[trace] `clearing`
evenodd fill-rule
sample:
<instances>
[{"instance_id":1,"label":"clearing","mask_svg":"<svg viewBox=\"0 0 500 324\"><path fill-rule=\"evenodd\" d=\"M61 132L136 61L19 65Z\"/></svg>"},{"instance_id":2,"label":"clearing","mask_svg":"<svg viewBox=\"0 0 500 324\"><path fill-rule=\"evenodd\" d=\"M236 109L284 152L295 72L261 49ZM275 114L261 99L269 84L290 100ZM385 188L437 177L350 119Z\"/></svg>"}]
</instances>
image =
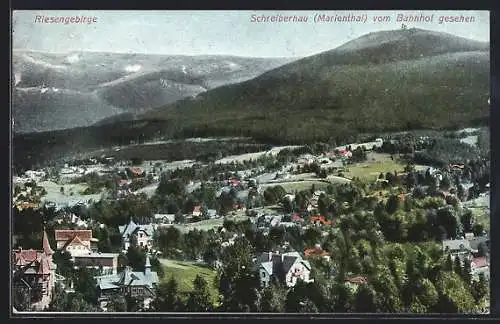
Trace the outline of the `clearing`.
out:
<instances>
[{"instance_id":1,"label":"clearing","mask_svg":"<svg viewBox=\"0 0 500 324\"><path fill-rule=\"evenodd\" d=\"M391 159L390 154L376 153L368 153L367 160L366 162L358 163L351 165L347 166L348 172L344 172L344 176L347 178L352 179L353 177L357 177L364 180L373 180L377 179L381 172L382 173L392 172L396 171L400 173L404 172L405 164L397 160L397 158ZM426 168L425 166L418 165L414 167L417 170L422 170Z\"/></svg>"},{"instance_id":2,"label":"clearing","mask_svg":"<svg viewBox=\"0 0 500 324\"><path fill-rule=\"evenodd\" d=\"M84 195L80 194L88 187L85 183L79 184L67 184L61 185L51 181L42 181L37 185L44 187L47 192L47 194L41 198L42 201L46 201L53 202L57 204L66 205L73 205L79 202L86 202L91 199L98 202L101 198L101 194ZM61 194L61 187L65 189Z\"/></svg>"},{"instance_id":3,"label":"clearing","mask_svg":"<svg viewBox=\"0 0 500 324\"><path fill-rule=\"evenodd\" d=\"M167 282L171 277L175 278L179 285L179 291L187 293L193 289L193 282L197 275L199 275L207 282L209 290L213 300L214 306L217 302L218 292L214 285L215 285L216 272L210 268L202 264L195 264L194 262L184 261L180 261L165 259L160 259L159 261L163 266L165 275L162 281Z\"/></svg>"},{"instance_id":4,"label":"clearing","mask_svg":"<svg viewBox=\"0 0 500 324\"><path fill-rule=\"evenodd\" d=\"M223 226L224 218L222 217L215 219L203 220L198 222L179 225L180 224L172 225L177 228L182 232L186 233L194 229L205 231L212 229L216 229L220 226ZM246 220L249 217L245 216L245 211L235 212L233 213L237 216L233 217L229 214L226 218L229 220L232 220L238 222Z\"/></svg>"},{"instance_id":5,"label":"clearing","mask_svg":"<svg viewBox=\"0 0 500 324\"><path fill-rule=\"evenodd\" d=\"M314 185L317 190L325 190L326 188L330 183L325 181L313 181L309 180L308 181L304 181L282 182L271 183L265 184L260 186L263 188L270 187L279 186L283 187L284 190L289 193L296 191L308 190L309 189Z\"/></svg>"}]
</instances>

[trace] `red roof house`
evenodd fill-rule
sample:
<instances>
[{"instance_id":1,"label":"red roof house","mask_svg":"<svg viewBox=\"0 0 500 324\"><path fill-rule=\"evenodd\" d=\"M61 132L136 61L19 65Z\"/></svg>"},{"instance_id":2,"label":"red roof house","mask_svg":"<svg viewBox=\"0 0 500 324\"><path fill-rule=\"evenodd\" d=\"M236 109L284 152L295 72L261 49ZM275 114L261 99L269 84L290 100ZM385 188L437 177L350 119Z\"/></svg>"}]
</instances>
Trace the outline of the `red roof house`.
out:
<instances>
[{"instance_id":1,"label":"red roof house","mask_svg":"<svg viewBox=\"0 0 500 324\"><path fill-rule=\"evenodd\" d=\"M328 258L329 256L328 252L327 252L323 250L319 247L315 247L313 248L305 249L304 254L304 255L306 258L315 257L324 257Z\"/></svg>"},{"instance_id":2,"label":"red roof house","mask_svg":"<svg viewBox=\"0 0 500 324\"><path fill-rule=\"evenodd\" d=\"M326 220L324 216L318 215L320 216L315 216L311 217L310 222L314 224L318 224L329 225L332 223L330 221Z\"/></svg>"},{"instance_id":3,"label":"red roof house","mask_svg":"<svg viewBox=\"0 0 500 324\"><path fill-rule=\"evenodd\" d=\"M197 216L197 217L202 215L202 206L198 205L199 206L195 206L192 213L193 216Z\"/></svg>"},{"instance_id":4,"label":"red roof house","mask_svg":"<svg viewBox=\"0 0 500 324\"><path fill-rule=\"evenodd\" d=\"M472 269L477 269L482 268L490 266L489 265L485 257L477 257L472 260L471 265Z\"/></svg>"},{"instance_id":5,"label":"red roof house","mask_svg":"<svg viewBox=\"0 0 500 324\"><path fill-rule=\"evenodd\" d=\"M138 177L143 175L143 170L140 168L136 167L132 167L131 169L130 167L130 171L136 176L138 176Z\"/></svg>"},{"instance_id":6,"label":"red roof house","mask_svg":"<svg viewBox=\"0 0 500 324\"><path fill-rule=\"evenodd\" d=\"M14 274L13 279L13 290L22 290L28 288L32 294L31 297L35 299L31 304L35 310L42 310L49 305L52 298L52 292L54 287L56 266L52 260L53 251L50 246L46 232L44 231L42 242L42 250L24 250L21 248L12 251L12 258ZM34 294L32 292L39 292Z\"/></svg>"},{"instance_id":7,"label":"red roof house","mask_svg":"<svg viewBox=\"0 0 500 324\"><path fill-rule=\"evenodd\" d=\"M98 240L92 237L92 230L55 230L55 237L57 249L64 249L72 254L79 254L86 253L90 252L96 248L94 243Z\"/></svg>"},{"instance_id":8,"label":"red roof house","mask_svg":"<svg viewBox=\"0 0 500 324\"><path fill-rule=\"evenodd\" d=\"M347 279L346 281L352 284L358 285L367 284L368 281L366 277L362 276L356 276L348 278Z\"/></svg>"},{"instance_id":9,"label":"red roof house","mask_svg":"<svg viewBox=\"0 0 500 324\"><path fill-rule=\"evenodd\" d=\"M120 180L119 182L119 186L122 187L127 186L131 184L131 181L129 180Z\"/></svg>"}]
</instances>

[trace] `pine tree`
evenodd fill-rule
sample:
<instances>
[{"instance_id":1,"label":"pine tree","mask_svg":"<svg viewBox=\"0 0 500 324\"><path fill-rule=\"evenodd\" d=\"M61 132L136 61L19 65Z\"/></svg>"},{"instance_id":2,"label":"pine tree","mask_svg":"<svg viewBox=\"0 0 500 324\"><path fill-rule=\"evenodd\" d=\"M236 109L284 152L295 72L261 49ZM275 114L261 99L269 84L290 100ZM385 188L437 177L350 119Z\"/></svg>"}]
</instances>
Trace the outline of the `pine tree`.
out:
<instances>
[{"instance_id":1,"label":"pine tree","mask_svg":"<svg viewBox=\"0 0 500 324\"><path fill-rule=\"evenodd\" d=\"M187 311L198 312L208 312L212 310L212 306L210 293L208 289L208 284L201 276L197 275L193 282L193 290L189 293L187 301Z\"/></svg>"},{"instance_id":2,"label":"pine tree","mask_svg":"<svg viewBox=\"0 0 500 324\"><path fill-rule=\"evenodd\" d=\"M479 276L478 280L475 280L472 284L471 291L475 301L478 303L488 294L488 283L483 273L480 273Z\"/></svg>"},{"instance_id":3,"label":"pine tree","mask_svg":"<svg viewBox=\"0 0 500 324\"><path fill-rule=\"evenodd\" d=\"M469 285L471 282L472 277L471 276L472 269L471 265L471 261L468 259L467 258L464 262L464 266L462 270L462 277L466 284Z\"/></svg>"},{"instance_id":4,"label":"pine tree","mask_svg":"<svg viewBox=\"0 0 500 324\"><path fill-rule=\"evenodd\" d=\"M456 258L455 256L453 268L454 272L460 276L462 276L463 271L462 264L462 263L459 257L457 256Z\"/></svg>"}]
</instances>

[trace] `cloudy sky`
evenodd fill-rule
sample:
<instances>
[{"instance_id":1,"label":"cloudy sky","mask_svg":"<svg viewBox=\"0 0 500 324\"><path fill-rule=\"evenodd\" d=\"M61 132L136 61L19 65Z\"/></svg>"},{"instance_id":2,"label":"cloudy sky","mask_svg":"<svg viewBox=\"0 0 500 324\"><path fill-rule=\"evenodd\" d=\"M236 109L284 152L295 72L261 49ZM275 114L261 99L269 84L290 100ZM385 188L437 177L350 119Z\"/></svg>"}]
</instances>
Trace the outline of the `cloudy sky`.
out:
<instances>
[{"instance_id":1,"label":"cloudy sky","mask_svg":"<svg viewBox=\"0 0 500 324\"><path fill-rule=\"evenodd\" d=\"M148 53L194 55L209 54L222 54L259 57L301 57L332 49L352 39L373 31L396 29L401 28L401 22L396 21L397 14L402 13L410 15L434 15L434 22L407 23L408 27L413 27L445 32L482 41L490 41L489 11L324 11L148 11L15 11L13 15L13 48L53 52L92 51ZM86 16L96 17L96 22L91 24L51 24L35 22L36 15L51 17ZM368 19L366 23L331 22L314 23L314 15L324 13L329 15L366 14ZM252 15L277 15L275 14L308 16L309 20L305 23L295 22L251 22ZM475 23L439 23L439 16L461 16L474 17ZM377 15L391 16L391 22L374 23L372 18Z\"/></svg>"}]
</instances>

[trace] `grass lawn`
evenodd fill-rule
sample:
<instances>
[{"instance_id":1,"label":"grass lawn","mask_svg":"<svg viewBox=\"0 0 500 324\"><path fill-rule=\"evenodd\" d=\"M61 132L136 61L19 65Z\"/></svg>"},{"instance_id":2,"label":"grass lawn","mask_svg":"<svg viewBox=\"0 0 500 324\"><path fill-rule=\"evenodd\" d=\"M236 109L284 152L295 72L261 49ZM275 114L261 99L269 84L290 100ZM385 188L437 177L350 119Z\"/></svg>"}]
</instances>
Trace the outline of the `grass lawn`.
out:
<instances>
[{"instance_id":1,"label":"grass lawn","mask_svg":"<svg viewBox=\"0 0 500 324\"><path fill-rule=\"evenodd\" d=\"M373 153L368 155L368 158L366 162L358 163L351 165L347 166L348 172L344 172L344 176L347 178L352 179L353 177L357 177L364 180L368 180L372 181L378 178L381 172L382 173L392 172L396 171L400 173L404 172L406 164L399 161L395 158L393 161L388 154ZM427 167L418 165L414 167L418 170L424 169Z\"/></svg>"},{"instance_id":2,"label":"grass lawn","mask_svg":"<svg viewBox=\"0 0 500 324\"><path fill-rule=\"evenodd\" d=\"M98 193L99 194L84 195L82 194L84 190L88 187L85 183L75 184L67 184L61 185L51 181L42 181L38 185L44 187L47 193L42 200L51 201L59 203L66 203L72 201L76 201L80 200L85 201L92 199L96 201L100 200L102 194ZM64 190L62 194L60 190L63 186Z\"/></svg>"},{"instance_id":3,"label":"grass lawn","mask_svg":"<svg viewBox=\"0 0 500 324\"><path fill-rule=\"evenodd\" d=\"M325 190L327 187L329 183L325 182L317 181L300 181L298 182L281 183L273 184L274 185L278 185L282 186L285 191L289 193L291 193L295 191L295 190L299 191L311 189L313 185L315 186L316 190Z\"/></svg>"},{"instance_id":4,"label":"grass lawn","mask_svg":"<svg viewBox=\"0 0 500 324\"><path fill-rule=\"evenodd\" d=\"M185 233L195 229L205 231L207 231L214 228L215 229L219 227L219 226L223 226L224 218L220 218L216 219L203 220L198 222L186 224L178 225L180 224L172 225L177 228L182 232ZM245 221L249 217L245 216L245 211L240 211L236 212L234 217L230 213L227 217L231 220L237 222Z\"/></svg>"},{"instance_id":5,"label":"grass lawn","mask_svg":"<svg viewBox=\"0 0 500 324\"><path fill-rule=\"evenodd\" d=\"M472 212L473 216L475 217L476 221L484 225L485 230L488 232L490 231L490 212L488 208L484 207L469 207L469 208Z\"/></svg>"},{"instance_id":6,"label":"grass lawn","mask_svg":"<svg viewBox=\"0 0 500 324\"><path fill-rule=\"evenodd\" d=\"M218 218L220 219L213 219L205 220L194 223L179 225L173 225L176 227L182 232L186 233L194 229L202 230L206 231L223 225L223 218Z\"/></svg>"},{"instance_id":7,"label":"grass lawn","mask_svg":"<svg viewBox=\"0 0 500 324\"><path fill-rule=\"evenodd\" d=\"M165 259L159 259L164 268L165 275L163 279L164 282L168 281L171 277L175 278L179 285L179 290L186 293L191 291L193 287L193 282L197 275L199 275L204 278L208 285L214 304L218 303L217 302L218 291L214 286L214 282L216 275L215 271L202 265L197 265L191 262L178 261Z\"/></svg>"}]
</instances>

